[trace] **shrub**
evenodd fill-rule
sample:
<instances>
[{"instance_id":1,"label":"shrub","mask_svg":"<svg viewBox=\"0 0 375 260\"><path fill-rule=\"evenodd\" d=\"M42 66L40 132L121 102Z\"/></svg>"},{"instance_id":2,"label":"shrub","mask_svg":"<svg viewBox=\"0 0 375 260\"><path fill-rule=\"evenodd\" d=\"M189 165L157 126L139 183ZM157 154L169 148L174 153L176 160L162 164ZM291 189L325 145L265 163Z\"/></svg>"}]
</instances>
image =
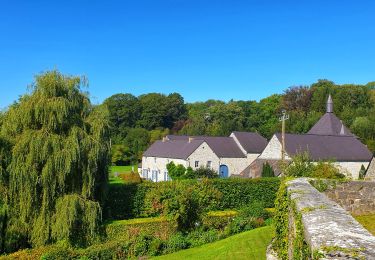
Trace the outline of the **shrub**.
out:
<instances>
[{"instance_id":1,"label":"shrub","mask_svg":"<svg viewBox=\"0 0 375 260\"><path fill-rule=\"evenodd\" d=\"M162 215L167 217L176 221L179 229L184 230L193 228L195 224L201 221L203 213L208 212L210 207L216 205L222 194L209 183L206 179L201 182L181 182L179 181L167 182L157 186L146 194L145 204L148 208L148 213L152 215Z\"/></svg>"},{"instance_id":2,"label":"shrub","mask_svg":"<svg viewBox=\"0 0 375 260\"><path fill-rule=\"evenodd\" d=\"M245 207L254 201L258 201L262 202L264 206L270 208L274 207L274 202L280 183L280 178L274 177L272 178L244 179L235 178L223 179L214 179L204 180L205 183L210 184L222 194L221 198L214 203L207 206L207 210L215 210L238 209ZM145 203L146 194L152 193L155 190L165 189L164 194L169 193L170 198L179 194L172 191L167 191L174 188L174 182L163 182L157 183L147 182L143 182L139 184L113 184L109 185L108 195L104 211L106 219L122 219L153 216L161 214L161 211L151 212L144 207L150 203ZM191 180L181 180L177 182L187 188L203 181ZM196 189L200 189L199 185Z\"/></svg>"},{"instance_id":3,"label":"shrub","mask_svg":"<svg viewBox=\"0 0 375 260\"><path fill-rule=\"evenodd\" d=\"M284 167L284 172L286 176L295 177L310 177L312 174L314 170L314 166L310 159L309 155L306 151L302 153L298 154L292 158L292 163L287 166Z\"/></svg>"},{"instance_id":4,"label":"shrub","mask_svg":"<svg viewBox=\"0 0 375 260\"><path fill-rule=\"evenodd\" d=\"M190 246L190 244L186 236L185 236L180 232L179 232L174 235L167 241L166 248L166 253L170 253L185 249L189 248Z\"/></svg>"},{"instance_id":5,"label":"shrub","mask_svg":"<svg viewBox=\"0 0 375 260\"><path fill-rule=\"evenodd\" d=\"M130 172L132 173L123 173L119 174L119 177L127 183L141 183L142 181L142 180L139 174L134 172Z\"/></svg>"},{"instance_id":6,"label":"shrub","mask_svg":"<svg viewBox=\"0 0 375 260\"><path fill-rule=\"evenodd\" d=\"M275 177L274 171L270 164L267 162L263 164L263 166L261 176L264 177Z\"/></svg>"},{"instance_id":7,"label":"shrub","mask_svg":"<svg viewBox=\"0 0 375 260\"><path fill-rule=\"evenodd\" d=\"M223 195L216 208L211 208L211 210L240 209L250 204L255 201L259 201L263 203L264 206L270 208L274 207L274 201L276 197L276 193L279 187L280 183L280 178L276 177L271 178L245 179L234 178L232 179L214 179L210 180L215 188L219 190Z\"/></svg>"},{"instance_id":8,"label":"shrub","mask_svg":"<svg viewBox=\"0 0 375 260\"><path fill-rule=\"evenodd\" d=\"M318 162L318 164L314 166L313 172L311 173L311 177L315 178L334 179L341 179L345 178L345 175L340 173L339 169L334 166L332 162L326 162L320 161L322 162Z\"/></svg>"},{"instance_id":9,"label":"shrub","mask_svg":"<svg viewBox=\"0 0 375 260\"><path fill-rule=\"evenodd\" d=\"M361 165L361 168L359 172L359 179L362 180L365 178L366 171L366 167L365 169L364 165Z\"/></svg>"},{"instance_id":10,"label":"shrub","mask_svg":"<svg viewBox=\"0 0 375 260\"><path fill-rule=\"evenodd\" d=\"M195 171L195 178L207 178L211 179L213 178L217 178L219 177L218 173L214 170L210 168L205 167L201 167L196 170Z\"/></svg>"},{"instance_id":11,"label":"shrub","mask_svg":"<svg viewBox=\"0 0 375 260\"><path fill-rule=\"evenodd\" d=\"M173 234L176 232L176 223L172 221L168 221L165 217L159 217L155 218L143 218L127 220L114 221L106 225L105 228L106 240L116 240L123 239L128 240L142 234L145 235L151 235L157 238L165 240L169 238Z\"/></svg>"},{"instance_id":12,"label":"shrub","mask_svg":"<svg viewBox=\"0 0 375 260\"><path fill-rule=\"evenodd\" d=\"M255 201L240 210L238 215L241 217L250 217L266 219L270 217L270 213L265 209L262 202Z\"/></svg>"}]
</instances>

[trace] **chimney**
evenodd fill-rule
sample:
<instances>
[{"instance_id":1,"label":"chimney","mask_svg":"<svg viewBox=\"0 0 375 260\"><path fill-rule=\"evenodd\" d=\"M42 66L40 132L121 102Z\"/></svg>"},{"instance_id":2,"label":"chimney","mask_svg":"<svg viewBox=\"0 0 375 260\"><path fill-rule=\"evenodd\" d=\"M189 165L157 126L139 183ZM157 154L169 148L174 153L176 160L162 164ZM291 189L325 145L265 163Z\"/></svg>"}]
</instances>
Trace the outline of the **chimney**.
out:
<instances>
[{"instance_id":1,"label":"chimney","mask_svg":"<svg viewBox=\"0 0 375 260\"><path fill-rule=\"evenodd\" d=\"M189 137L188 141L190 144L193 139L194 141L194 138L193 137Z\"/></svg>"},{"instance_id":2,"label":"chimney","mask_svg":"<svg viewBox=\"0 0 375 260\"><path fill-rule=\"evenodd\" d=\"M166 142L166 137L163 137L162 142Z\"/></svg>"},{"instance_id":3,"label":"chimney","mask_svg":"<svg viewBox=\"0 0 375 260\"><path fill-rule=\"evenodd\" d=\"M331 95L329 94L326 106L326 112L329 113L333 113L333 103Z\"/></svg>"}]
</instances>

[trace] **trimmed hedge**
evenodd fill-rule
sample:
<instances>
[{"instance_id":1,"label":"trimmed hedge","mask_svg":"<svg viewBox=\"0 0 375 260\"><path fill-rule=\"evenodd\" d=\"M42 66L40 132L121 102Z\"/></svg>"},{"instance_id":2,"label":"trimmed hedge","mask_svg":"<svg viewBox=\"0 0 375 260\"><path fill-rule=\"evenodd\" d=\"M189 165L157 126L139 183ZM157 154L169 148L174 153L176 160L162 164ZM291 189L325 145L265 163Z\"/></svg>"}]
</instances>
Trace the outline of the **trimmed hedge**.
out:
<instances>
[{"instance_id":1,"label":"trimmed hedge","mask_svg":"<svg viewBox=\"0 0 375 260\"><path fill-rule=\"evenodd\" d=\"M212 210L239 209L256 201L263 203L264 207L273 208L274 206L274 202L280 183L280 178L274 178L242 179L237 178L223 179L210 179L209 182L211 182L215 188L219 190L223 195L217 206L210 209ZM113 184L109 185L108 197L104 211L106 219L125 219L141 217L149 217L144 211L144 202L146 193L158 185L169 185L165 182L156 183L146 182L138 184ZM198 180L181 180L181 182L194 184Z\"/></svg>"},{"instance_id":2,"label":"trimmed hedge","mask_svg":"<svg viewBox=\"0 0 375 260\"><path fill-rule=\"evenodd\" d=\"M161 239L166 240L173 234L176 233L176 223L167 220L163 217L156 217L152 218L145 218L125 220L115 221L108 223L105 227L105 232L108 240L129 239L133 238L141 234L146 235L151 235Z\"/></svg>"}]
</instances>

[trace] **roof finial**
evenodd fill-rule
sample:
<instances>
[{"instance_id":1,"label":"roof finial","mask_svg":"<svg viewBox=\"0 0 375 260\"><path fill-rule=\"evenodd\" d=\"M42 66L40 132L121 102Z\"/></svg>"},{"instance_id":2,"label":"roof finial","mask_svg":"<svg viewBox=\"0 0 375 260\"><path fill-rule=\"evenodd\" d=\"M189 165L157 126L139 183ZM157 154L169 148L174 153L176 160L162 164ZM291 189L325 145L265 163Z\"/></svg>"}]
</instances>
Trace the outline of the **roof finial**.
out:
<instances>
[{"instance_id":1,"label":"roof finial","mask_svg":"<svg viewBox=\"0 0 375 260\"><path fill-rule=\"evenodd\" d=\"M333 103L331 95L329 94L327 102L326 111L328 113L333 113Z\"/></svg>"}]
</instances>

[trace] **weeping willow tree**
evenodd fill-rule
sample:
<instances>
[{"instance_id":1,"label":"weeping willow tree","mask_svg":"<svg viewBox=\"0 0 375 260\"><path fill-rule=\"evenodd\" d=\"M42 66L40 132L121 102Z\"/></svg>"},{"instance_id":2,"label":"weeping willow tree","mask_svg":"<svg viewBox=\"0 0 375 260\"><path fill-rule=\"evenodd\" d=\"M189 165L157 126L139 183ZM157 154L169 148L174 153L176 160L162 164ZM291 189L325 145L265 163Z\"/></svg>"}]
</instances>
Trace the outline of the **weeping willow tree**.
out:
<instances>
[{"instance_id":1,"label":"weeping willow tree","mask_svg":"<svg viewBox=\"0 0 375 260\"><path fill-rule=\"evenodd\" d=\"M65 76L56 71L52 71L37 76L28 95L23 96L17 104L12 106L5 116L2 128L2 135L11 143L11 158L8 166L7 197L8 217L5 236L8 250L16 249L23 246L27 243L33 246L38 246L61 240L82 244L88 243L95 238L101 219L101 207L107 182L107 170L109 158L109 139L107 115L103 107L92 107L86 94L80 89L84 83L81 78Z\"/></svg>"}]
</instances>

